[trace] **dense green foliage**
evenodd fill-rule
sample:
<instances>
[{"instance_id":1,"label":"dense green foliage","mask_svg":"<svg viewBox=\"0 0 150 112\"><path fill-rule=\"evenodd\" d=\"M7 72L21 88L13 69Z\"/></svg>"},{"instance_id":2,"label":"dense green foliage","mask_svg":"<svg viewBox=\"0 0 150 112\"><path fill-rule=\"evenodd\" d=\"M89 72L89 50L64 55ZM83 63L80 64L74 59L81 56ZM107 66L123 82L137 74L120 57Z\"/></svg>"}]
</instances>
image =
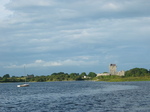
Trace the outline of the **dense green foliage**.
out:
<instances>
[{"instance_id":1,"label":"dense green foliage","mask_svg":"<svg viewBox=\"0 0 150 112\"><path fill-rule=\"evenodd\" d=\"M126 77L131 77L144 76L149 76L150 74L148 70L144 68L133 68L133 69L126 71L125 74Z\"/></svg>"},{"instance_id":2,"label":"dense green foliage","mask_svg":"<svg viewBox=\"0 0 150 112\"><path fill-rule=\"evenodd\" d=\"M62 72L58 72L60 73L54 73L50 75L46 76L35 76L32 74L33 75L28 75L25 77L25 76L17 77L14 76L10 77L9 74L7 74L2 77L0 77L0 82L24 82L25 80L26 77L26 80L29 82L38 82L53 81L65 81L80 80L84 80L84 76L86 76L86 73L84 72L80 74L78 73L72 73L70 74Z\"/></svg>"},{"instance_id":3,"label":"dense green foliage","mask_svg":"<svg viewBox=\"0 0 150 112\"><path fill-rule=\"evenodd\" d=\"M93 72L90 72L88 75L88 77L93 78L97 76L97 74Z\"/></svg>"},{"instance_id":4,"label":"dense green foliage","mask_svg":"<svg viewBox=\"0 0 150 112\"><path fill-rule=\"evenodd\" d=\"M25 76L18 77L14 76L10 77L10 75L8 74L6 74L2 77L0 77L0 82L24 82L26 77L26 80L29 82L37 82L54 81L65 81L82 80L88 80L105 81L116 81L114 82L119 81L145 81L149 80L150 82L150 71L146 69L142 68L135 68L131 69L125 72L125 76L117 76L113 75L105 76L98 76L97 78L97 74L93 72L89 72L88 76L85 72L84 72L80 74L78 73L70 73L70 74L62 72L56 73L50 74L52 75L42 76L34 76L33 74Z\"/></svg>"},{"instance_id":5,"label":"dense green foliage","mask_svg":"<svg viewBox=\"0 0 150 112\"><path fill-rule=\"evenodd\" d=\"M2 77L5 78L10 78L10 75L8 74L6 74Z\"/></svg>"}]
</instances>

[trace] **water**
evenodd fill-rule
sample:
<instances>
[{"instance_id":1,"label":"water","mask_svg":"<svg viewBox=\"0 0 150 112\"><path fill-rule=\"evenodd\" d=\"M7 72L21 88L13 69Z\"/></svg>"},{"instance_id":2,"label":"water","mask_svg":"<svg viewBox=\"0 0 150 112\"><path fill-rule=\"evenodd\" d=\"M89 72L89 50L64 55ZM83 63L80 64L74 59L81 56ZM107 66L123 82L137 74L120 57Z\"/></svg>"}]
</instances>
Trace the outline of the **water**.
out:
<instances>
[{"instance_id":1,"label":"water","mask_svg":"<svg viewBox=\"0 0 150 112\"><path fill-rule=\"evenodd\" d=\"M128 112L150 112L150 83L149 81L145 82L102 82L82 81L70 81L66 82L46 82L30 83L30 87L25 87L19 88L15 87L20 83L10 83L0 84L0 112Z\"/></svg>"}]
</instances>

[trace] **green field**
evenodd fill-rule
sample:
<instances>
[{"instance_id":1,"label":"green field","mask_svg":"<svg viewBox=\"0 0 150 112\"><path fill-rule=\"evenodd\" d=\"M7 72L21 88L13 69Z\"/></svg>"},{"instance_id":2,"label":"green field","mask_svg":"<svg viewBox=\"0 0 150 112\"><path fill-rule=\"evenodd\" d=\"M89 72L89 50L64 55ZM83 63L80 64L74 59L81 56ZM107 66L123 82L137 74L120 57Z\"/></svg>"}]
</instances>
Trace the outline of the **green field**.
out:
<instances>
[{"instance_id":1,"label":"green field","mask_svg":"<svg viewBox=\"0 0 150 112\"><path fill-rule=\"evenodd\" d=\"M150 81L150 76L146 76L136 77L122 77L115 76L111 77L98 77L93 80L100 81L104 81L113 82L117 82L130 81Z\"/></svg>"}]
</instances>

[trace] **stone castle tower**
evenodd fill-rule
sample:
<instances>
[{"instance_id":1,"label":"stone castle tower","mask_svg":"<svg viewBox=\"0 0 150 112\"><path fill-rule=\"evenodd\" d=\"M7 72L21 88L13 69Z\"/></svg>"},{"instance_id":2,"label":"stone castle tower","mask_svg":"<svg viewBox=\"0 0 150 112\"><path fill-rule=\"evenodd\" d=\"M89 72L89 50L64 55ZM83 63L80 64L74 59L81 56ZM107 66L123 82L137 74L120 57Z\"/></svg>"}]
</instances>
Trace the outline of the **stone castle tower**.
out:
<instances>
[{"instance_id":1,"label":"stone castle tower","mask_svg":"<svg viewBox=\"0 0 150 112\"><path fill-rule=\"evenodd\" d=\"M117 75L117 68L116 64L110 64L109 69L110 76L111 75Z\"/></svg>"},{"instance_id":2,"label":"stone castle tower","mask_svg":"<svg viewBox=\"0 0 150 112\"><path fill-rule=\"evenodd\" d=\"M109 67L109 73L100 73L96 75L99 76L105 76L114 75L121 76L125 76L125 71L121 71L117 72L117 65L115 64L110 64Z\"/></svg>"}]
</instances>

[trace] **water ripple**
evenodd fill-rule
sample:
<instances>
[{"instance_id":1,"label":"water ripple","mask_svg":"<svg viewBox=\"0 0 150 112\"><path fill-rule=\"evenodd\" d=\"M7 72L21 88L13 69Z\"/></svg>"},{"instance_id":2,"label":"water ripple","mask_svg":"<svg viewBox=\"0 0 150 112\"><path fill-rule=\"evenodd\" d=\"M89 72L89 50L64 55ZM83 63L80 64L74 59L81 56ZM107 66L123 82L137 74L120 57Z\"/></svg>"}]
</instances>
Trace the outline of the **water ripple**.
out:
<instances>
[{"instance_id":1,"label":"water ripple","mask_svg":"<svg viewBox=\"0 0 150 112\"><path fill-rule=\"evenodd\" d=\"M121 82L117 83L103 82L98 82L82 81L78 82L72 81L74 82L55 82L35 83L31 83L29 88L16 88L17 83L4 84L0 84L0 92L1 90L0 97L1 100L0 105L0 112L127 112L125 111L134 112L149 112L150 110L150 93L149 95L150 89L150 82Z\"/></svg>"}]
</instances>

